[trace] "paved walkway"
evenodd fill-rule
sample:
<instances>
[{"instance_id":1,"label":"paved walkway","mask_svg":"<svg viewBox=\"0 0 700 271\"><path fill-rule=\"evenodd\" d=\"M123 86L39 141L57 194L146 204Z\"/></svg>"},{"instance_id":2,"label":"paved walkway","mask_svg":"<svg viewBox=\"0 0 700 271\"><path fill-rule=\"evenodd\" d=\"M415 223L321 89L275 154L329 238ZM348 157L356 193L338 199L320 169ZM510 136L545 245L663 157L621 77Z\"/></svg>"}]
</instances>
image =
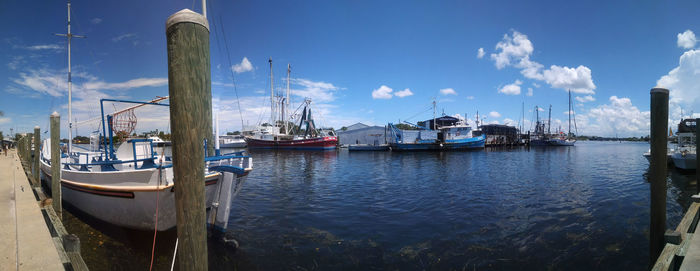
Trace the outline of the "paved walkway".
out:
<instances>
[{"instance_id":1,"label":"paved walkway","mask_svg":"<svg viewBox=\"0 0 700 271\"><path fill-rule=\"evenodd\" d=\"M38 204L32 191L29 181L23 171L15 150L9 150L7 156L0 152L0 270L64 270L63 266Z\"/></svg>"}]
</instances>

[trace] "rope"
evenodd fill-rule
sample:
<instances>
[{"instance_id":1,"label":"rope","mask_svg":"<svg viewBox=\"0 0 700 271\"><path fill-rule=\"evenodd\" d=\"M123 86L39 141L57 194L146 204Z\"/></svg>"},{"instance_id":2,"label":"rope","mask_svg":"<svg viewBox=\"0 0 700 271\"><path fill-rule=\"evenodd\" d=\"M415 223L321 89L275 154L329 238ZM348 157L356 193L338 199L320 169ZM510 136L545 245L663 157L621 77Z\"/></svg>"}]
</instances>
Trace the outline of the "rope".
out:
<instances>
[{"instance_id":1,"label":"rope","mask_svg":"<svg viewBox=\"0 0 700 271\"><path fill-rule=\"evenodd\" d=\"M237 90L237 85L235 82L235 78L234 71L231 69L232 65L231 59L230 55L227 41L224 29L223 30L224 25L222 22L221 16L219 15L220 28L219 28L222 34L224 40L224 44L226 49L227 57L229 65L229 69L231 73L233 83L234 91L236 95L236 99L238 107L240 119L241 121L241 131L243 131L244 122L243 120L239 97Z\"/></svg>"},{"instance_id":2,"label":"rope","mask_svg":"<svg viewBox=\"0 0 700 271\"><path fill-rule=\"evenodd\" d=\"M174 270L174 266L177 252L178 246L179 238L176 238L176 242L174 251L173 256L172 264L171 265L171 269L169 270L173 271Z\"/></svg>"},{"instance_id":3,"label":"rope","mask_svg":"<svg viewBox=\"0 0 700 271\"><path fill-rule=\"evenodd\" d=\"M149 270L152 270L154 258L154 256L156 241L158 225L159 202L159 191L160 191L159 187L162 181L162 168L163 167L159 167L159 179L157 184L156 193L156 202L155 223L152 248L151 254L151 258ZM165 151L163 146L163 151L161 155L160 162L161 166L162 166L163 157Z\"/></svg>"}]
</instances>

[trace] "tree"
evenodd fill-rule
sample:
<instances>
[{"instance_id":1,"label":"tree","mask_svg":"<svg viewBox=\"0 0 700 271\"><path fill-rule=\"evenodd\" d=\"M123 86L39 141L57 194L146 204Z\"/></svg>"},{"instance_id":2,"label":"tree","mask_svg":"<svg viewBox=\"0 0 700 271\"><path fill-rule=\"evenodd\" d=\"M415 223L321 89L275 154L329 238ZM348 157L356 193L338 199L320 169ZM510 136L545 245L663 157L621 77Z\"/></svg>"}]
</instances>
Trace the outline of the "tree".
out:
<instances>
[{"instance_id":1,"label":"tree","mask_svg":"<svg viewBox=\"0 0 700 271\"><path fill-rule=\"evenodd\" d=\"M414 126L402 123L398 123L400 124L396 124L395 127L402 130L417 130L420 129Z\"/></svg>"}]
</instances>

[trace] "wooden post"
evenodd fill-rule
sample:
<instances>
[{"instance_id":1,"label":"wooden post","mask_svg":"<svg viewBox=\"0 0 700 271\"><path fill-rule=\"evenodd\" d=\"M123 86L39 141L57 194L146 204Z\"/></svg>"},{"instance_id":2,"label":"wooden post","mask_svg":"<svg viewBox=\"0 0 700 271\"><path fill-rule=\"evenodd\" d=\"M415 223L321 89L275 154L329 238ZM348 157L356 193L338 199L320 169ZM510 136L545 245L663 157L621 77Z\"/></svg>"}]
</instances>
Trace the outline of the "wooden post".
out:
<instances>
[{"instance_id":1,"label":"wooden post","mask_svg":"<svg viewBox=\"0 0 700 271\"><path fill-rule=\"evenodd\" d=\"M664 238L666 219L666 195L667 191L666 182L667 158L667 142L669 90L661 88L654 88L650 91L651 97L651 129L650 133L651 141L651 160L649 174L651 200L650 207L650 262L653 264L661 253L664 246Z\"/></svg>"},{"instance_id":2,"label":"wooden post","mask_svg":"<svg viewBox=\"0 0 700 271\"><path fill-rule=\"evenodd\" d=\"M41 137L40 132L40 128L39 126L35 126L34 131L34 150L33 154L34 154L33 162L33 166L34 186L37 187L41 185L40 172L39 166L40 152L40 145L41 145L40 141Z\"/></svg>"},{"instance_id":3,"label":"wooden post","mask_svg":"<svg viewBox=\"0 0 700 271\"><path fill-rule=\"evenodd\" d=\"M52 205L58 217L62 220L62 202L61 179L61 171L60 150L59 146L60 142L60 115L54 111L50 117L50 132L51 144L50 148L51 158L51 181L52 201Z\"/></svg>"},{"instance_id":4,"label":"wooden post","mask_svg":"<svg viewBox=\"0 0 700 271\"><path fill-rule=\"evenodd\" d=\"M698 150L700 150L700 148L697 147L700 146L700 118L696 118L695 120L696 130L695 129L696 135L696 185L696 189L698 194L700 194L700 159L698 159Z\"/></svg>"},{"instance_id":5,"label":"wooden post","mask_svg":"<svg viewBox=\"0 0 700 271\"><path fill-rule=\"evenodd\" d=\"M211 92L209 38L208 21L200 14L184 9L170 16L166 22L166 29L168 60L168 81L170 100L170 116L172 131L173 172L174 171L178 245L177 263L180 270L207 270L208 265L207 255L204 168L204 139L209 138L207 147L213 146L212 135Z\"/></svg>"}]
</instances>

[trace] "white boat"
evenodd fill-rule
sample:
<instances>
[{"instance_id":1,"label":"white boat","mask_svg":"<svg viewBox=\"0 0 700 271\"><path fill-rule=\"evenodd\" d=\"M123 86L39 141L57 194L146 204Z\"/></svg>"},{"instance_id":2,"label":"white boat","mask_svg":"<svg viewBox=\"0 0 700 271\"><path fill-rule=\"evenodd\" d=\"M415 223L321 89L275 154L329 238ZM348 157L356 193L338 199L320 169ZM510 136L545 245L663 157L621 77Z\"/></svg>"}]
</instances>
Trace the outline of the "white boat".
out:
<instances>
[{"instance_id":1,"label":"white boat","mask_svg":"<svg viewBox=\"0 0 700 271\"><path fill-rule=\"evenodd\" d=\"M222 148L245 148L246 146L246 142L243 136L241 135L221 135L223 136L219 136L219 141L221 149Z\"/></svg>"},{"instance_id":2,"label":"white boat","mask_svg":"<svg viewBox=\"0 0 700 271\"><path fill-rule=\"evenodd\" d=\"M674 164L673 163L672 155L675 151L675 149L668 147L667 150L667 163L670 165ZM643 153L643 155L650 163L651 155L651 151L650 148L647 152Z\"/></svg>"},{"instance_id":3,"label":"white boat","mask_svg":"<svg viewBox=\"0 0 700 271\"><path fill-rule=\"evenodd\" d=\"M129 139L122 143L115 152L112 136L118 114L146 105L168 106L157 102L167 99L166 96L147 102L141 102L107 99L100 99L101 112L104 112L103 101L138 104L115 113L102 114L102 134L106 135L97 145L98 151L75 152L69 142L67 153L62 154L60 183L63 201L91 216L110 224L132 229L161 231L170 229L176 226L175 185L172 163L163 153L156 155L153 139ZM205 186L207 219L207 224L216 229L226 229L232 200L240 190L248 174L252 169L252 159L241 152L231 154L206 157L204 163L204 179L201 180ZM40 168L49 179L52 177L50 139L44 139L41 151ZM72 111L70 97L71 83L69 74L68 78L69 94L69 117ZM70 2L68 8L70 26ZM69 128L69 139L73 136ZM70 48L70 28L68 38Z\"/></svg>"},{"instance_id":4,"label":"white boat","mask_svg":"<svg viewBox=\"0 0 700 271\"><path fill-rule=\"evenodd\" d=\"M696 146L694 141L695 137L695 133L689 132L677 132L678 141L678 145L676 151L672 155L672 159L675 166L677 168L685 170L696 170Z\"/></svg>"}]
</instances>

